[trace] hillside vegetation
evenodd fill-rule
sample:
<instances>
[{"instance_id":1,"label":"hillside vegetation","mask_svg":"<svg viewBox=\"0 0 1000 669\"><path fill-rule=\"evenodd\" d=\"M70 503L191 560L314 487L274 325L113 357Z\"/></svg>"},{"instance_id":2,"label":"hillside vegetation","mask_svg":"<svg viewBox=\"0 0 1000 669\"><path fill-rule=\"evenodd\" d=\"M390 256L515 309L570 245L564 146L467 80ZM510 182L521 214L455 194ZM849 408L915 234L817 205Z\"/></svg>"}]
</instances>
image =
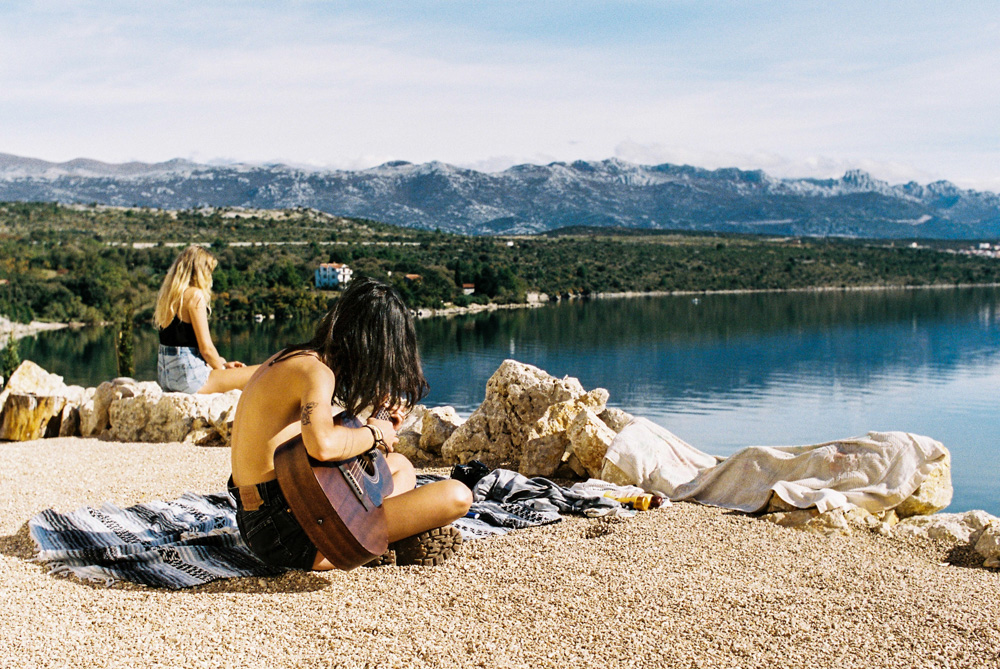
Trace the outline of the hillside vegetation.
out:
<instances>
[{"instance_id":1,"label":"hillside vegetation","mask_svg":"<svg viewBox=\"0 0 1000 669\"><path fill-rule=\"evenodd\" d=\"M345 262L358 273L380 278L396 285L412 307L436 307L473 301L522 302L529 290L555 296L634 291L686 291L993 283L1000 281L1000 263L994 259L948 253L946 248L923 248L856 241L569 228L537 236L473 237L396 227L368 220L337 217L307 209L272 211L217 209L177 211L29 203L0 203L0 314L22 322L33 320L99 322L117 318L122 307L133 308L137 318L149 318L160 282L182 244L209 243L220 264L215 273L213 318L250 318L257 314L281 317L312 315L326 309L337 293L313 288L313 271L320 262ZM461 284L475 284L475 295L463 295Z\"/></svg>"}]
</instances>

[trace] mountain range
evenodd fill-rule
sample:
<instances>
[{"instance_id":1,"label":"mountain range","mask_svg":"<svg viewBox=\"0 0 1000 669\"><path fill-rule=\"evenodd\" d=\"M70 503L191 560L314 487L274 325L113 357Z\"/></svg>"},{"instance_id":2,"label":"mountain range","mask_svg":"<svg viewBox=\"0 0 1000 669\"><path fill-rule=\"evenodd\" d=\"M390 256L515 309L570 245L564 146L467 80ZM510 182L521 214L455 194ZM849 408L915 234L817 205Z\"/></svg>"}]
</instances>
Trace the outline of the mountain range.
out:
<instances>
[{"instance_id":1,"label":"mountain range","mask_svg":"<svg viewBox=\"0 0 1000 669\"><path fill-rule=\"evenodd\" d=\"M178 209L210 207L281 208L308 207L339 215L366 218L403 226L471 234L531 234L572 226L877 238L993 239L1000 237L1000 196L994 193L960 189L948 181L891 185L855 169L838 179L778 179L759 170L711 169L666 164L638 165L616 159L517 165L501 172L487 173L438 162L419 164L397 161L362 170L322 170L278 164L256 165L243 164L207 165L178 159L155 164L139 163L110 164L86 159L57 163L0 153L0 201L48 201Z\"/></svg>"}]
</instances>

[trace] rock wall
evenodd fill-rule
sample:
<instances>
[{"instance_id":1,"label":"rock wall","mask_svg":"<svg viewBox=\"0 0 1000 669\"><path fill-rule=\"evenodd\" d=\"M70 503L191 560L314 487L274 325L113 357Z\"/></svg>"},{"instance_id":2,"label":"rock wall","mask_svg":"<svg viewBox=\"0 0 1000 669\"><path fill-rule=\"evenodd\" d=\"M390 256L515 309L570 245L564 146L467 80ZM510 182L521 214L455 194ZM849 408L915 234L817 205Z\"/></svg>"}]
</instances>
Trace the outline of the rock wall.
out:
<instances>
[{"instance_id":1,"label":"rock wall","mask_svg":"<svg viewBox=\"0 0 1000 669\"><path fill-rule=\"evenodd\" d=\"M240 391L210 395L194 395L183 393L166 393L154 382L140 382L127 378L114 379L94 388L67 386L60 376L47 372L31 361L24 361L11 376L9 383L0 395L0 440L22 441L55 436L85 436L120 441L149 442L190 442L202 445L227 445Z\"/></svg>"}]
</instances>

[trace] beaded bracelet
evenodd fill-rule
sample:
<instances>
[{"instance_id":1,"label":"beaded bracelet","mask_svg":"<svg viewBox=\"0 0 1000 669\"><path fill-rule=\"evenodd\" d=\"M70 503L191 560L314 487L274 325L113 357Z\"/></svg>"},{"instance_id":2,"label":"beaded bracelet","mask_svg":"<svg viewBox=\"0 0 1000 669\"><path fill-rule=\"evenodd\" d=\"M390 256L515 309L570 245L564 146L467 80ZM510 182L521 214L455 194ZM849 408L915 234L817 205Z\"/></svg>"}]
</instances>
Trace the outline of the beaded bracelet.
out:
<instances>
[{"instance_id":1,"label":"beaded bracelet","mask_svg":"<svg viewBox=\"0 0 1000 669\"><path fill-rule=\"evenodd\" d=\"M362 427L368 428L371 432L374 440L373 447L381 447L385 450L387 450L387 444L384 439L382 432L376 425L366 424Z\"/></svg>"}]
</instances>

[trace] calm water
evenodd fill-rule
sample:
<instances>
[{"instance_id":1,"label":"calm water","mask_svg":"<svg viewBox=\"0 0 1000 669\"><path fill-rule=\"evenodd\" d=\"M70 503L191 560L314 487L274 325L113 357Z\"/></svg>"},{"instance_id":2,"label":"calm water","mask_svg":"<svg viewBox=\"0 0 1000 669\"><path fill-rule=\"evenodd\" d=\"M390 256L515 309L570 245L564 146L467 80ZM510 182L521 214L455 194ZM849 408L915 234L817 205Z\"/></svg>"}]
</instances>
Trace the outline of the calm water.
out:
<instances>
[{"instance_id":1,"label":"calm water","mask_svg":"<svg viewBox=\"0 0 1000 669\"><path fill-rule=\"evenodd\" d=\"M557 376L576 376L588 390L599 385L610 390L610 404L655 421L704 451L725 456L744 446L807 444L863 434L870 430L903 430L935 437L952 450L955 495L950 511L982 508L1000 516L1000 416L996 410L1000 384L1000 289L736 295L629 299L566 303L537 309L497 312L470 317L420 321L418 327L426 373L432 388L428 405L453 405L466 416L482 401L486 381L506 357L533 364ZM91 386L116 375L111 331L96 329L52 332L20 343L21 354L74 383ZM307 338L308 326L265 323L213 329L222 355L228 358L258 363L283 344ZM136 355L138 378L155 379L155 335L150 329L137 332Z\"/></svg>"}]
</instances>

